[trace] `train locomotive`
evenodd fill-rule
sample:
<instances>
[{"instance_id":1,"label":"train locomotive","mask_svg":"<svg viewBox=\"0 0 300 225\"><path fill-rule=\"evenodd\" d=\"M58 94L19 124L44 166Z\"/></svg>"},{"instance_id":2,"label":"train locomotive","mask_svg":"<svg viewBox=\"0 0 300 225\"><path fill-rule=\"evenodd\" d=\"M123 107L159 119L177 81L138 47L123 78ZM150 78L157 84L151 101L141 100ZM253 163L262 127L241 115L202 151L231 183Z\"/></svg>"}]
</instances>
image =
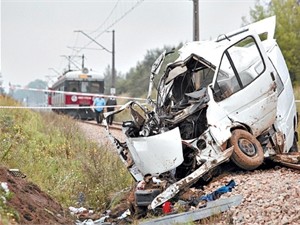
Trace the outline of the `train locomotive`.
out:
<instances>
[{"instance_id":1,"label":"train locomotive","mask_svg":"<svg viewBox=\"0 0 300 225\"><path fill-rule=\"evenodd\" d=\"M89 120L94 119L94 113L90 107L93 105L93 101L94 97L98 94L104 94L104 76L101 74L93 71L89 71L86 67L81 70L71 70L67 71L61 75L55 83L49 89L48 104L52 107L54 112L65 114L77 119Z\"/></svg>"}]
</instances>

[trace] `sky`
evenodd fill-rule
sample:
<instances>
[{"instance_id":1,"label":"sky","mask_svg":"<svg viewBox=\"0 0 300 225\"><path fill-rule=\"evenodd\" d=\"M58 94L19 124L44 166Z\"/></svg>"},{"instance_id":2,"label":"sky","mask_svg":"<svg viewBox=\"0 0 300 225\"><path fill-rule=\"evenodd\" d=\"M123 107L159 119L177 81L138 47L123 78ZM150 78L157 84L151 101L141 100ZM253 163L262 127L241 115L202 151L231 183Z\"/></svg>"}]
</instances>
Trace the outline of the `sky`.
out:
<instances>
[{"instance_id":1,"label":"sky","mask_svg":"<svg viewBox=\"0 0 300 225\"><path fill-rule=\"evenodd\" d=\"M61 0L1 0L1 61L0 68L4 82L24 86L37 79L45 80L54 79L57 74L63 72L68 66L67 56L75 55L73 60L81 65L81 57L84 53L86 67L95 71L103 72L112 63L112 54L108 51L112 51L112 30L115 30L115 66L118 73L125 74L131 68L136 66L138 62L142 61L148 50L170 46L177 46L180 42L185 43L193 40L193 0L187 0ZM199 0L200 40L207 40L241 27L243 15L249 18L250 8L254 8L255 0ZM91 38L86 37L83 33L77 32L79 29ZM101 49L100 45L105 47L107 51ZM90 38L94 39L98 44L94 43Z\"/></svg>"}]
</instances>

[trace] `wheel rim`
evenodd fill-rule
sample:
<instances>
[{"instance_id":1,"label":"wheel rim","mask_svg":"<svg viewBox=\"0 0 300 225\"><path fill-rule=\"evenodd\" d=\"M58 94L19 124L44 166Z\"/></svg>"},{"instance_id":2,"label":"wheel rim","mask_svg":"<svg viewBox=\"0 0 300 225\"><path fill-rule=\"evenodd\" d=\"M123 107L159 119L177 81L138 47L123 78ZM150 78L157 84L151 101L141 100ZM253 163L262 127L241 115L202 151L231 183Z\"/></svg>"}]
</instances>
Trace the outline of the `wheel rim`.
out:
<instances>
[{"instance_id":1,"label":"wheel rim","mask_svg":"<svg viewBox=\"0 0 300 225\"><path fill-rule=\"evenodd\" d=\"M255 156L257 152L256 148L254 144L248 140L243 138L240 138L238 141L238 145L242 152L246 154L246 155L251 157Z\"/></svg>"}]
</instances>

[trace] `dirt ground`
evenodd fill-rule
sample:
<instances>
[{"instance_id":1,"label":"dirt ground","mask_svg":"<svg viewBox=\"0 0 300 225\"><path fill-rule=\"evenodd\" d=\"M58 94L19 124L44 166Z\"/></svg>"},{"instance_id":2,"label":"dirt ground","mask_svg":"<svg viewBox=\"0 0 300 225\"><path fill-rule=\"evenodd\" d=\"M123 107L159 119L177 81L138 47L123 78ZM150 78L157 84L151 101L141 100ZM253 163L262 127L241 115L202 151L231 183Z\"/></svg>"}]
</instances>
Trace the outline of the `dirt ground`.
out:
<instances>
[{"instance_id":1,"label":"dirt ground","mask_svg":"<svg viewBox=\"0 0 300 225\"><path fill-rule=\"evenodd\" d=\"M19 221L15 221L20 224L74 224L74 220L69 216L67 209L63 209L62 206L51 197L45 193L36 185L31 182L28 182L26 178L22 178L20 175L9 172L8 168L0 166L0 182L7 182L9 191L13 193L12 198L7 202L8 206L12 208L18 212L19 216ZM0 225L2 224L0 219Z\"/></svg>"}]
</instances>

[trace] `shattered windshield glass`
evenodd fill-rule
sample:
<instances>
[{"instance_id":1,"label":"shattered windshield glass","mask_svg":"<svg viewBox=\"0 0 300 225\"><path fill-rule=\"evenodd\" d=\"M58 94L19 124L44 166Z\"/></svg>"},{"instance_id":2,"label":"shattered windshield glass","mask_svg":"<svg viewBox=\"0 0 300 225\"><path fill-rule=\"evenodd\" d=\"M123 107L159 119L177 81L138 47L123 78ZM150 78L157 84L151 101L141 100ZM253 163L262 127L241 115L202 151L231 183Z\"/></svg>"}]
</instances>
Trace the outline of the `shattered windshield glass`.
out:
<instances>
[{"instance_id":1,"label":"shattered windshield glass","mask_svg":"<svg viewBox=\"0 0 300 225\"><path fill-rule=\"evenodd\" d=\"M177 105L183 105L187 103L189 99L188 94L198 91L212 83L215 67L211 65L203 59L195 55L193 55L183 62L177 62L171 65L169 65L164 75L161 79L159 84L158 93L157 99L158 107L163 107L167 108L169 107L173 107Z\"/></svg>"}]
</instances>

